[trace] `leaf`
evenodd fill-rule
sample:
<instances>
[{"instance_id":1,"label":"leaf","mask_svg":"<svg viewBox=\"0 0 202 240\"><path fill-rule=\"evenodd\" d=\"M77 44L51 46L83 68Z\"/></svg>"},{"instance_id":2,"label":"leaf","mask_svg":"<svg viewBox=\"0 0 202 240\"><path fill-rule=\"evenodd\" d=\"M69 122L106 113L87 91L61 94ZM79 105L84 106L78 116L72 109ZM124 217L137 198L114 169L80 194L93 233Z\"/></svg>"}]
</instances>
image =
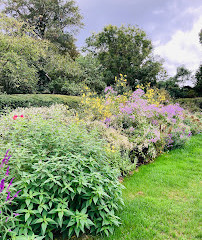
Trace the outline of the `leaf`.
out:
<instances>
[{"instance_id":1,"label":"leaf","mask_svg":"<svg viewBox=\"0 0 202 240\"><path fill-rule=\"evenodd\" d=\"M30 213L26 213L25 216L25 221L26 223L29 217L30 217Z\"/></svg>"},{"instance_id":2,"label":"leaf","mask_svg":"<svg viewBox=\"0 0 202 240\"><path fill-rule=\"evenodd\" d=\"M34 224L41 223L45 220L42 218L38 219L36 219L31 223Z\"/></svg>"},{"instance_id":3,"label":"leaf","mask_svg":"<svg viewBox=\"0 0 202 240\"><path fill-rule=\"evenodd\" d=\"M47 223L43 222L41 226L42 228L42 235L45 235L46 230L47 226Z\"/></svg>"},{"instance_id":4,"label":"leaf","mask_svg":"<svg viewBox=\"0 0 202 240\"><path fill-rule=\"evenodd\" d=\"M53 234L54 233L50 232L49 231L48 236L53 240Z\"/></svg>"},{"instance_id":5,"label":"leaf","mask_svg":"<svg viewBox=\"0 0 202 240\"><path fill-rule=\"evenodd\" d=\"M25 200L27 207L28 207L31 201L31 199L27 199Z\"/></svg>"},{"instance_id":6,"label":"leaf","mask_svg":"<svg viewBox=\"0 0 202 240\"><path fill-rule=\"evenodd\" d=\"M43 209L41 206L38 206L38 210L40 214L42 213Z\"/></svg>"},{"instance_id":7,"label":"leaf","mask_svg":"<svg viewBox=\"0 0 202 240\"><path fill-rule=\"evenodd\" d=\"M94 203L96 204L98 200L98 196L94 196L93 199Z\"/></svg>"},{"instance_id":8,"label":"leaf","mask_svg":"<svg viewBox=\"0 0 202 240\"><path fill-rule=\"evenodd\" d=\"M80 230L77 226L74 230L76 234L77 237L79 237Z\"/></svg>"},{"instance_id":9,"label":"leaf","mask_svg":"<svg viewBox=\"0 0 202 240\"><path fill-rule=\"evenodd\" d=\"M52 224L53 224L57 225L57 222L50 218L45 219Z\"/></svg>"}]
</instances>

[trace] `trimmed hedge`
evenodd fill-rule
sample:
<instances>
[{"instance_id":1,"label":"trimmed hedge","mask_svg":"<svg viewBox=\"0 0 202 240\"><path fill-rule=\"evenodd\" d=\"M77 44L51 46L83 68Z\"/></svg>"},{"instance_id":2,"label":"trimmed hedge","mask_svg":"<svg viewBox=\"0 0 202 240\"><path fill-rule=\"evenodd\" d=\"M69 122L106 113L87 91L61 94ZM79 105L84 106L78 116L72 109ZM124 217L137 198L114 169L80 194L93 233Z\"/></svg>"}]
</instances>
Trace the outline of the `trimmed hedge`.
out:
<instances>
[{"instance_id":1,"label":"trimmed hedge","mask_svg":"<svg viewBox=\"0 0 202 240\"><path fill-rule=\"evenodd\" d=\"M6 108L17 109L15 108L22 107L39 107L46 106L46 107L50 106L55 103L67 105L71 108L77 108L81 100L80 97L74 96L59 95L49 94L17 94L13 95L0 95L0 111Z\"/></svg>"},{"instance_id":2,"label":"trimmed hedge","mask_svg":"<svg viewBox=\"0 0 202 240\"><path fill-rule=\"evenodd\" d=\"M202 107L202 97L197 97L199 98L181 98L176 100L176 102L177 102L182 106L193 112L196 112L201 111Z\"/></svg>"}]
</instances>

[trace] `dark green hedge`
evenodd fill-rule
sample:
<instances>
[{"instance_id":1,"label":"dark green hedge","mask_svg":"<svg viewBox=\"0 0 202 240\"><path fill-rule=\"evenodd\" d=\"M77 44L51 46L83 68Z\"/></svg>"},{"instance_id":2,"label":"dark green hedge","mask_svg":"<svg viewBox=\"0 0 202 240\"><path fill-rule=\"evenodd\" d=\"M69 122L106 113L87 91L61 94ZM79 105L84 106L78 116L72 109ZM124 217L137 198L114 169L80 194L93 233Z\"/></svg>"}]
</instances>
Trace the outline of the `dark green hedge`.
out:
<instances>
[{"instance_id":1,"label":"dark green hedge","mask_svg":"<svg viewBox=\"0 0 202 240\"><path fill-rule=\"evenodd\" d=\"M57 95L51 94L17 94L15 95L0 95L0 110L2 110L8 107L14 109L18 107L29 107L33 106L38 107L46 106L50 106L55 103L68 105L70 109L71 108L76 108L78 107L81 100L81 98L76 96Z\"/></svg>"},{"instance_id":2,"label":"dark green hedge","mask_svg":"<svg viewBox=\"0 0 202 240\"><path fill-rule=\"evenodd\" d=\"M201 111L202 107L202 97L197 97L199 98L181 98L176 100L176 102L178 102L182 107L187 108L191 111L193 112L200 111Z\"/></svg>"}]
</instances>

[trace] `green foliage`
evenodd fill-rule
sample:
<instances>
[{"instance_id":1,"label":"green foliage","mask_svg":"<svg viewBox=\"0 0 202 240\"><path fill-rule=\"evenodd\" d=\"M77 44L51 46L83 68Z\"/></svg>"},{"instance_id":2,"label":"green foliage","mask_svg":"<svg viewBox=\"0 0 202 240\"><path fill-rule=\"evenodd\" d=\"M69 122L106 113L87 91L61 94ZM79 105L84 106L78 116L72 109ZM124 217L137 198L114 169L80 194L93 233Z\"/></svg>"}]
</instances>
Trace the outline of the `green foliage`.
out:
<instances>
[{"instance_id":1,"label":"green foliage","mask_svg":"<svg viewBox=\"0 0 202 240\"><path fill-rule=\"evenodd\" d=\"M36 1L32 0L20 0L18 1L11 0L7 1L4 1L4 12L5 12L14 17L22 20L33 27L35 32L40 38L49 40L57 46L60 51L64 53L68 52L73 59L78 54L74 43L75 41L72 29L77 30L83 25L81 21L82 17L79 12L79 9L74 0L63 1L39 0ZM30 5L32 7L26 7Z\"/></svg>"},{"instance_id":2,"label":"green foliage","mask_svg":"<svg viewBox=\"0 0 202 240\"><path fill-rule=\"evenodd\" d=\"M86 45L85 50L92 53L97 58L104 68L104 75L107 85L112 85L114 82L114 78L119 76L119 73L126 74L130 86L134 88L138 81L144 84L150 82L155 85L158 73L161 71L161 63L155 60L152 56L152 43L147 37L145 32L138 28L131 26L126 27L122 26L119 28L115 26L109 25L104 27L103 31L97 34L94 34L86 40Z\"/></svg>"},{"instance_id":3,"label":"green foliage","mask_svg":"<svg viewBox=\"0 0 202 240\"><path fill-rule=\"evenodd\" d=\"M184 66L180 66L179 68L178 66L175 76L169 78L169 79L162 81L157 82L157 87L166 89L173 98L189 98L196 97L197 95L195 88L189 87L191 86L186 86L187 83L190 82L188 83L194 82L194 78L191 74L191 71L190 71L186 68Z\"/></svg>"},{"instance_id":4,"label":"green foliage","mask_svg":"<svg viewBox=\"0 0 202 240\"><path fill-rule=\"evenodd\" d=\"M198 96L201 97L202 97L202 66L201 64L195 75L196 81L195 87L194 88L197 93Z\"/></svg>"},{"instance_id":5,"label":"green foliage","mask_svg":"<svg viewBox=\"0 0 202 240\"><path fill-rule=\"evenodd\" d=\"M82 72L81 77L82 82L83 82L94 92L101 93L101 92L106 86L106 85L103 73L104 70L102 66L99 62L97 58L93 57L93 55L91 54L89 54L85 56L79 56L76 60L78 63L80 67Z\"/></svg>"},{"instance_id":6,"label":"green foliage","mask_svg":"<svg viewBox=\"0 0 202 240\"><path fill-rule=\"evenodd\" d=\"M201 173L202 167L201 162L202 150L201 146L202 138L201 134L191 138L184 148L175 150L158 157L156 161L152 164L144 165L139 168L131 177L124 179L124 186L126 187L123 191L123 196L125 205L119 216L122 220L122 224L110 237L94 238L97 240L118 240L122 239L127 240L150 240L154 239L158 240L173 239L183 240L188 239L201 239L201 229L200 225L201 217Z\"/></svg>"},{"instance_id":7,"label":"green foliage","mask_svg":"<svg viewBox=\"0 0 202 240\"><path fill-rule=\"evenodd\" d=\"M6 108L17 109L15 108L22 107L29 107L33 106L37 107L50 106L57 103L66 105L70 108L74 108L74 109L78 108L80 101L81 101L79 97L73 96L58 95L52 94L28 94L24 95L22 94L12 95L8 95L4 94L6 95L0 95L0 111L1 111Z\"/></svg>"},{"instance_id":8,"label":"green foliage","mask_svg":"<svg viewBox=\"0 0 202 240\"><path fill-rule=\"evenodd\" d=\"M83 232L90 232L93 234L108 234L113 232L114 226L119 225L119 218L114 214L121 202L121 186L118 180L118 171L110 166L107 159L108 155L105 149L106 142L99 138L99 133L95 130L87 131L84 125L77 122L64 107L56 106L43 113L44 109L25 109L23 113L24 117L14 120L12 117L14 112L1 117L0 136L0 150L2 151L8 147L14 149L12 165L12 170L11 174L15 175L18 187L22 189L22 193L16 201L17 205L18 218L21 222L15 228L13 232L17 235L30 235L35 234L40 236L44 236L48 239L53 239L53 235L61 231L69 237L76 234L78 236ZM111 153L111 159L116 158L115 154Z\"/></svg>"},{"instance_id":9,"label":"green foliage","mask_svg":"<svg viewBox=\"0 0 202 240\"><path fill-rule=\"evenodd\" d=\"M27 35L20 33L19 29L21 28L23 23L17 21L13 19L8 18L1 16L0 25L1 30L0 35L0 50L1 54L0 59L0 84L2 92L11 93L31 93L35 92L38 80L37 71L37 61L39 65L39 59L44 57L47 47L47 42L43 41L38 42L36 39L32 38ZM3 34L6 32L8 34Z\"/></svg>"},{"instance_id":10,"label":"green foliage","mask_svg":"<svg viewBox=\"0 0 202 240\"><path fill-rule=\"evenodd\" d=\"M180 98L175 101L177 102L185 108L192 112L200 112L202 108L202 98L200 97L198 98Z\"/></svg>"},{"instance_id":11,"label":"green foliage","mask_svg":"<svg viewBox=\"0 0 202 240\"><path fill-rule=\"evenodd\" d=\"M79 95L83 86L82 80L81 76L82 72L78 63L72 60L69 54L61 55L56 47L47 40L42 40L37 38L32 29L27 27L26 30L22 31L23 23L11 18L6 17L2 15L0 25L2 32L0 32L0 50L1 54L0 59L0 91L4 93L5 92L9 94L22 93L34 93L38 92L45 93L59 93L75 95Z\"/></svg>"}]
</instances>

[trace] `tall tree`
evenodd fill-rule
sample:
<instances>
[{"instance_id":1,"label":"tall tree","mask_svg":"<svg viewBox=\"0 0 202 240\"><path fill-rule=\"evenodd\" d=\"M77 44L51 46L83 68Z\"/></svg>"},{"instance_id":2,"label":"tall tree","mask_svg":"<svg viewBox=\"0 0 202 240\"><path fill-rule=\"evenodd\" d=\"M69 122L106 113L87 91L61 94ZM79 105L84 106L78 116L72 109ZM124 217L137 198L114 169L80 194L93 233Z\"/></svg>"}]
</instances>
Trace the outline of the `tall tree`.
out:
<instances>
[{"instance_id":1,"label":"tall tree","mask_svg":"<svg viewBox=\"0 0 202 240\"><path fill-rule=\"evenodd\" d=\"M77 53L76 50L74 34L83 26L82 17L79 11L79 9L74 0L3 0L5 7L4 12L18 19L21 19L29 24L35 28L35 31L40 38L49 40L57 46L61 52L68 52L74 58Z\"/></svg>"},{"instance_id":2,"label":"tall tree","mask_svg":"<svg viewBox=\"0 0 202 240\"><path fill-rule=\"evenodd\" d=\"M127 26L129 27L122 26L119 28L116 26L109 25L104 27L103 31L97 34L91 34L93 35L86 40L86 46L83 51L91 52L95 57L97 57L104 68L104 74L107 84L109 85L114 83L114 78L119 76L120 73L127 75L127 79L130 85L133 89L138 82L143 83L151 82L152 84L156 84L157 76L161 69L161 63L155 60L152 55L152 49L153 49L151 41L147 37L145 32L140 29L133 26Z\"/></svg>"},{"instance_id":3,"label":"tall tree","mask_svg":"<svg viewBox=\"0 0 202 240\"><path fill-rule=\"evenodd\" d=\"M198 96L202 97L202 66L201 64L195 75L196 81L195 88L194 88Z\"/></svg>"},{"instance_id":4,"label":"tall tree","mask_svg":"<svg viewBox=\"0 0 202 240\"><path fill-rule=\"evenodd\" d=\"M199 35L199 40L202 45L202 30L201 28Z\"/></svg>"},{"instance_id":5,"label":"tall tree","mask_svg":"<svg viewBox=\"0 0 202 240\"><path fill-rule=\"evenodd\" d=\"M175 76L174 77L175 82L181 86L185 84L189 81L189 82L193 82L193 79L191 75L191 71L184 67L185 66L179 66L181 67L177 67L177 71Z\"/></svg>"}]
</instances>

